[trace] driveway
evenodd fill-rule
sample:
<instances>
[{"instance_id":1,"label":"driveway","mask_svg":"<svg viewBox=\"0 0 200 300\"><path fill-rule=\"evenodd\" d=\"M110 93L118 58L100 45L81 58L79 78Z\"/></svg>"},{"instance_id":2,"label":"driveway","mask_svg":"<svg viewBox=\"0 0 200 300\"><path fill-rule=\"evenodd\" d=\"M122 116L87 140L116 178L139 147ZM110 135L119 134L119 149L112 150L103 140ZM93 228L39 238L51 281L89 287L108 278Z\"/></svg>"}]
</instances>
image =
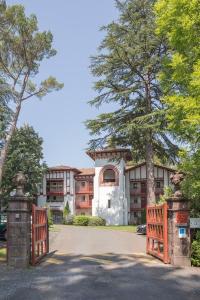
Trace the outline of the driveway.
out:
<instances>
[{"instance_id":1,"label":"driveway","mask_svg":"<svg viewBox=\"0 0 200 300\"><path fill-rule=\"evenodd\" d=\"M190 268L175 268L171 266L162 264L160 261L141 253L145 243L145 238L129 233L94 229L90 228L68 227L61 226L59 231L51 233L51 249L52 251L40 265L36 267L31 267L27 270L17 270L9 269L4 265L0 265L0 299L15 300L41 300L45 299L52 300L142 300L152 300L156 299L163 300L200 300L200 269Z\"/></svg>"},{"instance_id":2,"label":"driveway","mask_svg":"<svg viewBox=\"0 0 200 300\"><path fill-rule=\"evenodd\" d=\"M59 225L56 227L59 232L50 232L50 251L57 251L57 253L68 254L79 254L83 255L100 254L110 253L115 254L126 254L141 253L145 253L146 245L146 236L138 235L134 233L117 231L113 230L101 229L87 227L65 226Z\"/></svg>"}]
</instances>

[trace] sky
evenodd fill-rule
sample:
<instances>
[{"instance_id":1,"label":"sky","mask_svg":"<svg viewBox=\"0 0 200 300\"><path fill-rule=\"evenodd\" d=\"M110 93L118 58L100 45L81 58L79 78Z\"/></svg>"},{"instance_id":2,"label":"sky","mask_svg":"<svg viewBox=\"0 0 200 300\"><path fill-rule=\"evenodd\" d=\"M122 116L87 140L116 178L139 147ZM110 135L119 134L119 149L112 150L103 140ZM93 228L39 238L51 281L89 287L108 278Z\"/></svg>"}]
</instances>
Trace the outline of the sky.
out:
<instances>
[{"instance_id":1,"label":"sky","mask_svg":"<svg viewBox=\"0 0 200 300\"><path fill-rule=\"evenodd\" d=\"M89 100L93 99L96 94L92 88L95 78L91 75L89 67L90 63L90 57L96 54L99 45L105 34L99 30L101 26L105 25L117 19L118 13L113 0L7 0L7 5L18 4L24 4L27 16L32 13L38 17L39 30L50 30L54 37L53 47L57 50L57 55L49 60L45 60L41 65L40 72L36 80L42 80L51 75L56 77L58 81L64 83L64 88L60 91L49 94L41 100L34 98L23 104L22 111L18 123L18 127L26 123L32 126L39 134L43 138L44 158L49 166L53 166L62 164L74 167L90 167L94 164L89 157L84 153L90 138L89 133L84 124L85 120L95 117L98 113L107 111L110 107L103 107L98 111L87 103Z\"/></svg>"}]
</instances>

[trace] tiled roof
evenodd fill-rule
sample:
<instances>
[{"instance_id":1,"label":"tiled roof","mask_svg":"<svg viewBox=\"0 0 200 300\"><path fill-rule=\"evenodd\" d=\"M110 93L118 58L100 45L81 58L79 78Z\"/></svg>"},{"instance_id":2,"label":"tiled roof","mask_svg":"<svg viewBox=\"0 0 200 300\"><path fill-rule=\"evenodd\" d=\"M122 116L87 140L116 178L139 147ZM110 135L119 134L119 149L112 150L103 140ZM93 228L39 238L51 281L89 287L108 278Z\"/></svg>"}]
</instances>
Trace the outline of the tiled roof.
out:
<instances>
[{"instance_id":1,"label":"tiled roof","mask_svg":"<svg viewBox=\"0 0 200 300\"><path fill-rule=\"evenodd\" d=\"M79 169L81 173L80 172L79 176L82 175L95 175L95 169L93 168L82 168L80 169Z\"/></svg>"},{"instance_id":2,"label":"tiled roof","mask_svg":"<svg viewBox=\"0 0 200 300\"><path fill-rule=\"evenodd\" d=\"M126 166L126 172L134 169L144 165L147 163L145 162L142 163L130 166ZM156 167L162 168L168 170L172 172L174 172L177 170L174 168L172 168L165 166L157 164L154 164L155 168Z\"/></svg>"},{"instance_id":3,"label":"tiled roof","mask_svg":"<svg viewBox=\"0 0 200 300\"><path fill-rule=\"evenodd\" d=\"M65 171L69 170L73 171L77 173L80 173L79 169L74 168L69 166L62 165L58 165L58 166L49 167L48 170L51 171Z\"/></svg>"}]
</instances>

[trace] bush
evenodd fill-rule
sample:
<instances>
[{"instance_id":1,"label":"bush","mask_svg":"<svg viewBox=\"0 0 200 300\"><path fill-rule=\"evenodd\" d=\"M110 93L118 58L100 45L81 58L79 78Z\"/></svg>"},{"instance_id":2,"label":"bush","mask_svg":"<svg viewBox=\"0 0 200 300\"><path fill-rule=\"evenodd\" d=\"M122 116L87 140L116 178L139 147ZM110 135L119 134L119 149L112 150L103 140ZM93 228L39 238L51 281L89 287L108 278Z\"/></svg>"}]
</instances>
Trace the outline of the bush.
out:
<instances>
[{"instance_id":1,"label":"bush","mask_svg":"<svg viewBox=\"0 0 200 300\"><path fill-rule=\"evenodd\" d=\"M64 218L63 223L63 224L68 225L73 225L74 221L74 216L72 215L68 215Z\"/></svg>"},{"instance_id":2,"label":"bush","mask_svg":"<svg viewBox=\"0 0 200 300\"><path fill-rule=\"evenodd\" d=\"M102 218L100 217L80 215L81 216L75 216L73 220L73 225L82 226L104 226L106 225L106 221Z\"/></svg>"},{"instance_id":3,"label":"bush","mask_svg":"<svg viewBox=\"0 0 200 300\"><path fill-rule=\"evenodd\" d=\"M196 241L198 240L194 241L193 240L192 245L191 260L193 266L200 267L200 241Z\"/></svg>"},{"instance_id":4,"label":"bush","mask_svg":"<svg viewBox=\"0 0 200 300\"><path fill-rule=\"evenodd\" d=\"M106 223L105 219L104 219L100 217L96 217L94 216L89 218L88 226L105 226L106 224Z\"/></svg>"},{"instance_id":5,"label":"bush","mask_svg":"<svg viewBox=\"0 0 200 300\"><path fill-rule=\"evenodd\" d=\"M48 226L49 226L49 227L53 225L53 221L52 212L49 207L47 210Z\"/></svg>"},{"instance_id":6,"label":"bush","mask_svg":"<svg viewBox=\"0 0 200 300\"><path fill-rule=\"evenodd\" d=\"M87 216L81 215L79 216L75 216L73 221L73 225L80 226L86 226L88 225L90 216Z\"/></svg>"}]
</instances>

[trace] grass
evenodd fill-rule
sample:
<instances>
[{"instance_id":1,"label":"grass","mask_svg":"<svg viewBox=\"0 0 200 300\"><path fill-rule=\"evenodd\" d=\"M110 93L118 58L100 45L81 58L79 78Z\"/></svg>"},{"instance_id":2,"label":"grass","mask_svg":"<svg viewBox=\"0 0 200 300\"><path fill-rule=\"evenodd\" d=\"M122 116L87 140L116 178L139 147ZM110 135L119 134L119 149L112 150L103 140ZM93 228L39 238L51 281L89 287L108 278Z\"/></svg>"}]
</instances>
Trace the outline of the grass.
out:
<instances>
[{"instance_id":1,"label":"grass","mask_svg":"<svg viewBox=\"0 0 200 300\"><path fill-rule=\"evenodd\" d=\"M59 224L55 224L57 225L52 225L49 227L49 231L52 232L59 232L61 229Z\"/></svg>"},{"instance_id":2,"label":"grass","mask_svg":"<svg viewBox=\"0 0 200 300\"><path fill-rule=\"evenodd\" d=\"M0 262L2 262L6 260L6 248L0 248Z\"/></svg>"},{"instance_id":3,"label":"grass","mask_svg":"<svg viewBox=\"0 0 200 300\"><path fill-rule=\"evenodd\" d=\"M119 231L129 232L134 233L136 232L136 227L138 227L133 225L121 226L111 226L107 225L109 226L88 226L90 227L98 229L112 230Z\"/></svg>"}]
</instances>

